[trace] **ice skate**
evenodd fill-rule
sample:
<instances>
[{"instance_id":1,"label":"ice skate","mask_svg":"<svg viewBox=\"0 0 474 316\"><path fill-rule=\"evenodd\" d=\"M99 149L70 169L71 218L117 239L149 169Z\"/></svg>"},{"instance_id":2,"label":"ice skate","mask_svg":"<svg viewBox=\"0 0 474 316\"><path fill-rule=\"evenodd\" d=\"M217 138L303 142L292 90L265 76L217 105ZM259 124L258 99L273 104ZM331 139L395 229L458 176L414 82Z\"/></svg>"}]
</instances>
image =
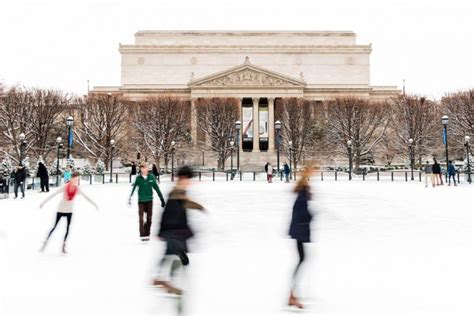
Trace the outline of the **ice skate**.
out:
<instances>
[{"instance_id":1,"label":"ice skate","mask_svg":"<svg viewBox=\"0 0 474 316\"><path fill-rule=\"evenodd\" d=\"M44 252L46 248L47 244L47 241L45 241L39 251L42 252Z\"/></svg>"},{"instance_id":2,"label":"ice skate","mask_svg":"<svg viewBox=\"0 0 474 316\"><path fill-rule=\"evenodd\" d=\"M63 255L67 255L66 247L66 243L63 243L62 250L63 251L61 251Z\"/></svg>"},{"instance_id":3,"label":"ice skate","mask_svg":"<svg viewBox=\"0 0 474 316\"><path fill-rule=\"evenodd\" d=\"M303 309L304 307L298 300L294 295L291 291L288 303L288 306L297 308L298 309Z\"/></svg>"},{"instance_id":4,"label":"ice skate","mask_svg":"<svg viewBox=\"0 0 474 316\"><path fill-rule=\"evenodd\" d=\"M178 295L182 295L182 290L177 288L173 286L168 282L159 280L160 279L155 279L153 282L153 286L159 288L163 288L167 293L172 294Z\"/></svg>"}]
</instances>

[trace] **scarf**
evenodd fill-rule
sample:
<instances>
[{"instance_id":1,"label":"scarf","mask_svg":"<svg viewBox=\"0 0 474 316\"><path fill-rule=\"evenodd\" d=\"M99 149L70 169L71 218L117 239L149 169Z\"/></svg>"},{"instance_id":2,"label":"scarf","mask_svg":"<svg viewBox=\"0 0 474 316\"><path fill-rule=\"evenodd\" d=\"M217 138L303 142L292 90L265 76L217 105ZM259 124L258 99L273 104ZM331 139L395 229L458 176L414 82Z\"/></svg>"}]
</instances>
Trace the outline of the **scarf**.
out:
<instances>
[{"instance_id":1,"label":"scarf","mask_svg":"<svg viewBox=\"0 0 474 316\"><path fill-rule=\"evenodd\" d=\"M66 184L65 189L65 198L68 202L69 201L73 200L78 191L78 187L72 188L72 186L70 182Z\"/></svg>"}]
</instances>

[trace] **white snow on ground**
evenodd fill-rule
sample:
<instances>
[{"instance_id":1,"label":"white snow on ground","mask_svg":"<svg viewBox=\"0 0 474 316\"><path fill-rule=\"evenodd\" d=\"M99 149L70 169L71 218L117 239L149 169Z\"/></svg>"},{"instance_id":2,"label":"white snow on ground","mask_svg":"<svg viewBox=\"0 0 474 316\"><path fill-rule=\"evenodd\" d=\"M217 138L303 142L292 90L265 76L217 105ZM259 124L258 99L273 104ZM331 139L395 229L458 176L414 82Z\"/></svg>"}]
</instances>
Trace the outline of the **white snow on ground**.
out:
<instances>
[{"instance_id":1,"label":"white snow on ground","mask_svg":"<svg viewBox=\"0 0 474 316\"><path fill-rule=\"evenodd\" d=\"M421 183L331 182L318 182L314 183L314 200L311 206L317 215L313 228L314 243L305 245L308 257L299 292L307 306L308 315L472 315L471 297L473 292L472 278L474 186L425 188ZM82 186L100 206L99 213L79 195L69 240L69 256L60 256L61 239L64 233L65 221L60 225L53 236L45 253L38 252L42 242L53 223L57 200L53 200L42 209L37 206L46 195L30 192L25 200L0 200L0 315L104 315L170 315L175 313L176 300L156 295L160 291L146 287L162 251L162 243L156 240L145 246L138 241L138 220L135 202L131 208L125 204L131 187L126 184ZM185 299L185 313L193 315L284 315L291 272L297 259L294 241L286 238L293 200L292 185L278 182L270 184L263 182L220 182L198 182L191 190L192 196L208 208L208 215L190 211L191 222L197 233L192 248ZM167 182L161 185L165 194L170 190L171 184ZM158 221L160 208L155 204L155 225Z\"/></svg>"}]
</instances>

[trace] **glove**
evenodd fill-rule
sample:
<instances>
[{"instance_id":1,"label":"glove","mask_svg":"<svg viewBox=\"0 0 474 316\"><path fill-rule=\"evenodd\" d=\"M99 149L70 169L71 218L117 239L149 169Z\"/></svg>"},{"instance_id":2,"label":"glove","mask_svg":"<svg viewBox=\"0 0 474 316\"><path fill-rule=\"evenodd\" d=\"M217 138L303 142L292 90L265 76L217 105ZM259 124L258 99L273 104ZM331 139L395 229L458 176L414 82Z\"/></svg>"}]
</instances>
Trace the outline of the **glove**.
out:
<instances>
[{"instance_id":1,"label":"glove","mask_svg":"<svg viewBox=\"0 0 474 316\"><path fill-rule=\"evenodd\" d=\"M161 200L161 207L164 208L165 206L166 205L164 200Z\"/></svg>"}]
</instances>

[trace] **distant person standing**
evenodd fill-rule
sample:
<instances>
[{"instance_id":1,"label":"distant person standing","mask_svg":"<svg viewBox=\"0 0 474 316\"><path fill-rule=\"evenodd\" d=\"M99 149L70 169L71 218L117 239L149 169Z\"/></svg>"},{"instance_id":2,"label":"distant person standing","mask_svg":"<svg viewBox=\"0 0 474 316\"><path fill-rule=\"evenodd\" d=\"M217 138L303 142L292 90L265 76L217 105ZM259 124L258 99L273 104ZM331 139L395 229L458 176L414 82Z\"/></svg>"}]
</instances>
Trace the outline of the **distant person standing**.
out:
<instances>
[{"instance_id":1,"label":"distant person standing","mask_svg":"<svg viewBox=\"0 0 474 316\"><path fill-rule=\"evenodd\" d=\"M457 186L455 177L456 175L456 171L455 167L452 162L453 161L449 161L448 166L448 171L447 169L448 175L448 179L449 183L448 184L450 187L451 183L451 178L453 179L454 185L455 186Z\"/></svg>"},{"instance_id":2,"label":"distant person standing","mask_svg":"<svg viewBox=\"0 0 474 316\"><path fill-rule=\"evenodd\" d=\"M70 180L72 176L72 168L71 166L67 166L66 170L64 171L63 176L64 183L68 183Z\"/></svg>"},{"instance_id":3,"label":"distant person standing","mask_svg":"<svg viewBox=\"0 0 474 316\"><path fill-rule=\"evenodd\" d=\"M152 172L156 179L160 178L159 177L159 173L157 167L155 163L153 163L152 166Z\"/></svg>"},{"instance_id":4,"label":"distant person standing","mask_svg":"<svg viewBox=\"0 0 474 316\"><path fill-rule=\"evenodd\" d=\"M289 166L286 161L284 164L284 169L285 181L287 184L289 181L289 176L291 171Z\"/></svg>"},{"instance_id":5,"label":"distant person standing","mask_svg":"<svg viewBox=\"0 0 474 316\"><path fill-rule=\"evenodd\" d=\"M434 159L434 162L432 166L432 171L435 178L436 185L444 185L443 182L441 168L440 164L438 163L436 159Z\"/></svg>"},{"instance_id":6,"label":"distant person standing","mask_svg":"<svg viewBox=\"0 0 474 316\"><path fill-rule=\"evenodd\" d=\"M267 179L268 183L272 183L273 171L272 165L269 163L267 163L267 169L266 171L267 175Z\"/></svg>"},{"instance_id":7,"label":"distant person standing","mask_svg":"<svg viewBox=\"0 0 474 316\"><path fill-rule=\"evenodd\" d=\"M153 190L155 190L159 197L161 201L161 206L165 208L165 201L156 181L155 177L149 172L147 163L140 163L140 175L137 176L134 183L132 191L129 198L129 206L131 203L131 199L134 193L136 188L138 187L138 199L139 221L139 229L140 237L142 241L149 241L150 231L152 223L153 201ZM144 216L146 216L146 221L144 221Z\"/></svg>"},{"instance_id":8,"label":"distant person standing","mask_svg":"<svg viewBox=\"0 0 474 316\"><path fill-rule=\"evenodd\" d=\"M429 161L426 161L426 163L424 167L425 181L425 187L428 187L428 179L429 179L433 187L435 187L434 177L433 173L433 169L432 166Z\"/></svg>"},{"instance_id":9,"label":"distant person standing","mask_svg":"<svg viewBox=\"0 0 474 316\"><path fill-rule=\"evenodd\" d=\"M130 177L132 183L133 181L134 183L135 179L137 172L137 167L134 161L131 162L131 166Z\"/></svg>"},{"instance_id":10,"label":"distant person standing","mask_svg":"<svg viewBox=\"0 0 474 316\"><path fill-rule=\"evenodd\" d=\"M22 193L22 200L25 196L25 188L26 174L26 170L22 163L21 162L14 173L14 181L15 179L14 188L15 200L18 196L18 189L19 187Z\"/></svg>"},{"instance_id":11,"label":"distant person standing","mask_svg":"<svg viewBox=\"0 0 474 316\"><path fill-rule=\"evenodd\" d=\"M41 192L49 192L49 177L47 169L43 163L44 162L39 162L38 164L37 177L41 178L40 179Z\"/></svg>"},{"instance_id":12,"label":"distant person standing","mask_svg":"<svg viewBox=\"0 0 474 316\"><path fill-rule=\"evenodd\" d=\"M293 206L292 217L289 232L290 237L296 240L296 245L298 253L299 259L294 271L292 278L290 293L288 303L289 306L293 306L299 309L303 309L303 306L295 295L296 286L297 286L300 268L305 259L304 243L310 243L310 225L313 217L308 208L308 203L312 196L310 188L309 178L314 174L315 170L311 167L307 167L303 172L302 176L299 179L294 190L297 195L296 201Z\"/></svg>"}]
</instances>

